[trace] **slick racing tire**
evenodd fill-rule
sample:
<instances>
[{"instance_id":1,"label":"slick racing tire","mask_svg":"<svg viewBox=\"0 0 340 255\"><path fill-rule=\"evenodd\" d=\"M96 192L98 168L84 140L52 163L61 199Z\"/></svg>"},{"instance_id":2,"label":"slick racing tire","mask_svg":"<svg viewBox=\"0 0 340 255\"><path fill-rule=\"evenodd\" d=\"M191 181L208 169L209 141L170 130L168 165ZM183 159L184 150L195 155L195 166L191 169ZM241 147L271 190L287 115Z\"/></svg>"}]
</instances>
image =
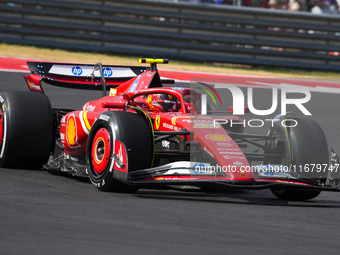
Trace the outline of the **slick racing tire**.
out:
<instances>
[{"instance_id":1,"label":"slick racing tire","mask_svg":"<svg viewBox=\"0 0 340 255\"><path fill-rule=\"evenodd\" d=\"M299 190L295 189L279 188L271 188L271 192L277 197L282 200L295 201L303 201L312 199L318 196L321 192L322 191Z\"/></svg>"},{"instance_id":2,"label":"slick racing tire","mask_svg":"<svg viewBox=\"0 0 340 255\"><path fill-rule=\"evenodd\" d=\"M325 182L328 172L329 154L327 141L324 132L318 123L310 119L295 119L297 123L297 126L287 128L287 133L290 146L290 153L291 157L290 162L291 174L299 178L302 178L316 183ZM285 188L271 188L272 193L279 198L285 200L299 200L299 201L312 199L318 196L321 191L309 190L301 190ZM322 167L321 171L317 170Z\"/></svg>"},{"instance_id":3,"label":"slick racing tire","mask_svg":"<svg viewBox=\"0 0 340 255\"><path fill-rule=\"evenodd\" d=\"M130 112L113 111L101 114L92 127L88 138L86 158L87 168L88 175L91 181L98 189L102 191L125 192L129 193L138 190L138 186L129 185L125 183L128 173L136 170L150 168L153 156L153 150L151 132L144 117ZM121 169L117 167L114 157L119 158L125 166ZM126 154L120 152L125 150Z\"/></svg>"},{"instance_id":4,"label":"slick racing tire","mask_svg":"<svg viewBox=\"0 0 340 255\"><path fill-rule=\"evenodd\" d=\"M47 162L53 147L54 138L53 131L53 116L50 102L45 94L33 92L11 91L13 92L4 92L0 93L0 166L10 168L24 168L26 169L39 168Z\"/></svg>"}]
</instances>

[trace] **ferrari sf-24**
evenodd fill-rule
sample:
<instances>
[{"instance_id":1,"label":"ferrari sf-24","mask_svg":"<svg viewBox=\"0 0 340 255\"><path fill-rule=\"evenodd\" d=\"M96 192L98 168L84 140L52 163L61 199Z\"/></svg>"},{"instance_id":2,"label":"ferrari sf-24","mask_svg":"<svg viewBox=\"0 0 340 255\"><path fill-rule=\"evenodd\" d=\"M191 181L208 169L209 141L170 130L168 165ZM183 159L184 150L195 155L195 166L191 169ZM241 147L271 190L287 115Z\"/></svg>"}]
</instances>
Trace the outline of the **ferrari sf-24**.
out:
<instances>
[{"instance_id":1,"label":"ferrari sf-24","mask_svg":"<svg viewBox=\"0 0 340 255\"><path fill-rule=\"evenodd\" d=\"M168 63L166 59L140 59L140 63L147 63L151 66L104 66L99 63L92 65L37 62L27 62L31 73L25 79L30 91L10 91L0 93L0 166L10 168L36 168L55 169L77 176L89 178L96 188L103 191L126 192L134 192L141 188L176 187L192 187L204 189L262 189L269 188L276 197L286 200L305 200L315 198L322 191L339 191L339 160L333 148L329 148L325 135L319 124L308 118L293 119L289 114L276 116L266 135L245 133L242 125L229 125L243 120L240 116L233 115L232 109L217 118L231 121L217 122L212 107L202 107L205 97L203 91L189 87L176 87L174 80L161 78L157 69L157 63ZM86 103L80 110L52 108L49 98L44 94L42 83L69 88L96 90L102 90L103 97ZM299 125L289 125L289 120L297 123ZM288 125L279 125L284 119ZM256 148L249 152L249 147Z\"/></svg>"}]
</instances>

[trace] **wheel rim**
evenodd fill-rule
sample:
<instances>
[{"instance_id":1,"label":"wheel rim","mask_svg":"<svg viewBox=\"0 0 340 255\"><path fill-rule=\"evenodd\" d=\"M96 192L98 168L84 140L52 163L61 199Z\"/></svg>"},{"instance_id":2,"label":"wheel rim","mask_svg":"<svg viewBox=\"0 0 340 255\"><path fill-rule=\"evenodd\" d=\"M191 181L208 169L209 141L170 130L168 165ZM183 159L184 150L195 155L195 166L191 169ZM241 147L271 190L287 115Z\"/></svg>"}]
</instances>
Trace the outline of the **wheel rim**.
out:
<instances>
[{"instance_id":1,"label":"wheel rim","mask_svg":"<svg viewBox=\"0 0 340 255\"><path fill-rule=\"evenodd\" d=\"M99 129L94 138L91 150L91 163L93 167L94 172L98 175L102 175L105 171L110 161L111 147L111 142L109 132L104 128L100 128L102 129Z\"/></svg>"}]
</instances>

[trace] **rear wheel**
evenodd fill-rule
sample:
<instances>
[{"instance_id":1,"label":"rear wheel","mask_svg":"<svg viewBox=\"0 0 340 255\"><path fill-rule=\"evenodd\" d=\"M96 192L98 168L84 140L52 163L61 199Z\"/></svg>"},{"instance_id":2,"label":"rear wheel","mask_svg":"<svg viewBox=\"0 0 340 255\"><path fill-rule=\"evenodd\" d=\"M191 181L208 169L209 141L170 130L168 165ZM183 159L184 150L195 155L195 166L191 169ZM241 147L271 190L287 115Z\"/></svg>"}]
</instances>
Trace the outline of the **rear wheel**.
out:
<instances>
[{"instance_id":1,"label":"rear wheel","mask_svg":"<svg viewBox=\"0 0 340 255\"><path fill-rule=\"evenodd\" d=\"M127 179L127 173L140 169L149 168L151 165L153 149L151 139L151 132L144 118L136 114L125 112L120 112L108 112L101 115L94 124L89 135L87 146L87 154L86 158L88 175L91 181L98 189L103 191L126 192L135 192L139 187L129 185L123 182Z\"/></svg>"},{"instance_id":2,"label":"rear wheel","mask_svg":"<svg viewBox=\"0 0 340 255\"><path fill-rule=\"evenodd\" d=\"M0 166L12 168L39 168L46 163L53 147L54 138L53 131L53 119L51 105L49 99L42 93L14 91L16 92L4 92L0 94Z\"/></svg>"},{"instance_id":3,"label":"rear wheel","mask_svg":"<svg viewBox=\"0 0 340 255\"><path fill-rule=\"evenodd\" d=\"M327 175L329 156L327 140L322 129L318 123L310 119L296 119L297 123L297 126L287 128L287 134L289 142L289 148L285 148L286 152L285 155L290 155L290 157L284 160L285 164L289 166L293 166L291 174L296 176L299 178L303 178L316 183L325 182ZM317 197L321 191L300 190L284 188L271 188L272 193L279 198L285 200L308 200Z\"/></svg>"}]
</instances>

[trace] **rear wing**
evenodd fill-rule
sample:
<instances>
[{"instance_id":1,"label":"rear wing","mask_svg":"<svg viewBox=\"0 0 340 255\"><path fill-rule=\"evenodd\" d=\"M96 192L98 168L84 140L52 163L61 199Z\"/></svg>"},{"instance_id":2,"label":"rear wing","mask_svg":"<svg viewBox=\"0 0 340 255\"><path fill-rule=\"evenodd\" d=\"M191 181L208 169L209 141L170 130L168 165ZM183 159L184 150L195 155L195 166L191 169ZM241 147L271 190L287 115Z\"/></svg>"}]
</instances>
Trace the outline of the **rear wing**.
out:
<instances>
[{"instance_id":1,"label":"rear wing","mask_svg":"<svg viewBox=\"0 0 340 255\"><path fill-rule=\"evenodd\" d=\"M68 88L88 90L102 90L101 82L102 78L99 70L94 71L95 65L82 64L62 63L38 62L26 62L31 72L30 76L24 76L28 86L31 91L36 91L44 93L41 84L41 82L56 86ZM116 87L142 73L150 69L148 67L130 66L102 65L102 74L104 75L106 83L106 88L112 88Z\"/></svg>"}]
</instances>

